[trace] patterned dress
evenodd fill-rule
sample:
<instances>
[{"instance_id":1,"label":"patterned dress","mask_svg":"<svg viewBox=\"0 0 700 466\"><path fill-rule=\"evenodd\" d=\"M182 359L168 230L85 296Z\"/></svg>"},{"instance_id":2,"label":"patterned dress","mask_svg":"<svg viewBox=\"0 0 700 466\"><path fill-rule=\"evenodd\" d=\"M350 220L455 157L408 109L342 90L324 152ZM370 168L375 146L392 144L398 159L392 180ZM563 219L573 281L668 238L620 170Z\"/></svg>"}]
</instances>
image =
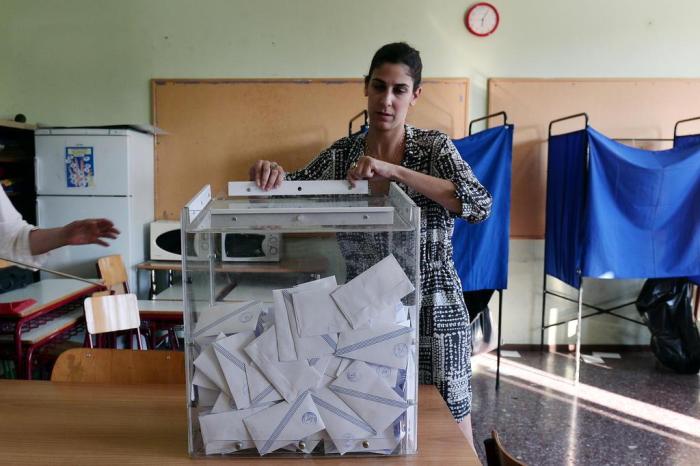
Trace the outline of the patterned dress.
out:
<instances>
[{"instance_id":1,"label":"patterned dress","mask_svg":"<svg viewBox=\"0 0 700 466\"><path fill-rule=\"evenodd\" d=\"M460 217L472 223L480 222L488 217L491 207L491 196L475 177L467 163L463 161L450 139L439 131L417 129L407 125L405 129L405 151L401 165L409 169L452 181L456 188L456 195L462 202L462 214L453 214L442 206L403 184L398 184L421 209L421 242L420 253L422 298L419 322L419 383L436 385L457 421L461 421L471 411L471 338L468 312L464 302L460 280L454 266L451 240L455 217ZM363 155L366 133L340 139L322 152L304 168L286 175L287 180L345 180L349 167ZM348 235L340 249L347 258L349 254L385 254L381 247L353 246ZM348 279L360 272L348 270ZM366 259L371 265L382 257Z\"/></svg>"}]
</instances>

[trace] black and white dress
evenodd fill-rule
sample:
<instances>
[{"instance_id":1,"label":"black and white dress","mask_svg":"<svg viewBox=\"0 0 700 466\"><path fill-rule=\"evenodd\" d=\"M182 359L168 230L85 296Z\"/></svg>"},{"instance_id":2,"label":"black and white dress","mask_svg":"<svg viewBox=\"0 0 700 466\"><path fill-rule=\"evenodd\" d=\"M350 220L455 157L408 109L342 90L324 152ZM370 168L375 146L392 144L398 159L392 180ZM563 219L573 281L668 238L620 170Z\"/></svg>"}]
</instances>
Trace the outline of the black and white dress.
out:
<instances>
[{"instance_id":1,"label":"black and white dress","mask_svg":"<svg viewBox=\"0 0 700 466\"><path fill-rule=\"evenodd\" d=\"M403 184L398 184L421 209L421 242L420 253L422 298L419 323L419 383L436 384L456 420L461 421L471 411L471 338L468 312L463 299L461 284L453 263L452 236L455 217L460 217L472 223L480 222L488 217L491 207L491 196L475 177L470 167L462 159L448 136L438 131L418 129L407 125L405 129L405 152L401 165L412 170L452 181L456 188L456 195L462 202L462 214L453 214L442 206ZM286 175L287 180L344 180L350 165L364 155L365 134L357 134L339 140L322 152L304 168ZM353 245L346 239L340 249L347 258L349 254L383 254L381 248ZM367 258L370 265L379 258ZM348 279L357 273L348 271Z\"/></svg>"}]
</instances>

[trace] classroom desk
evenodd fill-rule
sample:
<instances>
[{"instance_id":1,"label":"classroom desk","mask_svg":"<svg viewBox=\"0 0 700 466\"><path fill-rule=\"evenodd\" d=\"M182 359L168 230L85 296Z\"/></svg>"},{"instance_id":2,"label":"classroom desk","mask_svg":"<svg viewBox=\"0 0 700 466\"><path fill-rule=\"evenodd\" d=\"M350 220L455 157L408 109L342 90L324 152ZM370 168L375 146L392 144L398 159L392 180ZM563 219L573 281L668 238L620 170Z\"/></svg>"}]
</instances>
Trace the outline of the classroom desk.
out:
<instances>
[{"instance_id":1,"label":"classroom desk","mask_svg":"<svg viewBox=\"0 0 700 466\"><path fill-rule=\"evenodd\" d=\"M312 255L302 258L287 258L277 262L231 262L219 263L214 267L214 271L235 274L307 274L315 278L328 270L329 264L328 260L325 256ZM180 272L182 268L182 263L178 261L152 261L144 261L136 266L137 272L142 270L150 272L150 280L149 299L156 295L156 271L168 271L168 284L172 286L172 273L176 271ZM200 265L193 265L191 270L209 270Z\"/></svg>"},{"instance_id":2,"label":"classroom desk","mask_svg":"<svg viewBox=\"0 0 700 466\"><path fill-rule=\"evenodd\" d=\"M68 279L48 279L33 283L23 288L0 294L0 302L13 302L32 298L37 301L34 305L16 313L6 313L0 314L0 320L11 323L13 327L13 342L15 349L16 363L18 378L24 368L25 364L23 356L22 335L31 322L65 305L90 295L94 292L103 288L98 285L92 285L78 280ZM26 364L27 378L31 369L29 365L31 361L27 360ZM42 341L52 339L56 334L46 336ZM28 351L28 355L31 356L32 346Z\"/></svg>"},{"instance_id":3,"label":"classroom desk","mask_svg":"<svg viewBox=\"0 0 700 466\"><path fill-rule=\"evenodd\" d=\"M139 315L141 320L147 322L150 332L150 348L156 348L157 342L157 331L160 329L172 329L174 326L183 325L183 315L184 305L182 301L172 300L138 300Z\"/></svg>"},{"instance_id":4,"label":"classroom desk","mask_svg":"<svg viewBox=\"0 0 700 466\"><path fill-rule=\"evenodd\" d=\"M365 465L480 465L479 460L471 450L437 390L432 386L420 386L418 424L419 447L417 455L404 457L328 458L299 459L247 458L224 457L220 459L192 460L187 455L187 428L184 385L133 385L129 386L62 383L36 381L0 380L0 461L12 464L68 464L73 465L92 464L138 464L197 465L201 464L287 466L297 464L320 464L326 466Z\"/></svg>"}]
</instances>

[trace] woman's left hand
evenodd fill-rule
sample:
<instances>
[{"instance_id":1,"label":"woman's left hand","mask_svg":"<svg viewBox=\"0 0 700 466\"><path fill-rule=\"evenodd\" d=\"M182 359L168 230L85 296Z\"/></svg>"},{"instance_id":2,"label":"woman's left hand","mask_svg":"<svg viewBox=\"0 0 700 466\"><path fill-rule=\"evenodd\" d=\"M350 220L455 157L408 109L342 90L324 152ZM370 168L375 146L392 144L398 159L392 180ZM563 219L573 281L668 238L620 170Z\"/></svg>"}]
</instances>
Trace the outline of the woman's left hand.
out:
<instances>
[{"instance_id":1,"label":"woman's left hand","mask_svg":"<svg viewBox=\"0 0 700 466\"><path fill-rule=\"evenodd\" d=\"M354 188L356 180L372 180L381 179L392 180L396 165L367 156L361 156L358 161L352 164L349 169L346 178Z\"/></svg>"}]
</instances>

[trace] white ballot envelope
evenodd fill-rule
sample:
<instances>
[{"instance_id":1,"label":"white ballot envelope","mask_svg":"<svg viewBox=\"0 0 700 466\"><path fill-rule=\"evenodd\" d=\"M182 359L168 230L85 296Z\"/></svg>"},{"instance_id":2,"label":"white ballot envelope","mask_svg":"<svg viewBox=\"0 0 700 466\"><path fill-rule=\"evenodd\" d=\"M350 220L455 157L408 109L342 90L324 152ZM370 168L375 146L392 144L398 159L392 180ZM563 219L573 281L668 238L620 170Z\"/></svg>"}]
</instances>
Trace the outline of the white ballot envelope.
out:
<instances>
[{"instance_id":1,"label":"white ballot envelope","mask_svg":"<svg viewBox=\"0 0 700 466\"><path fill-rule=\"evenodd\" d=\"M216 402L221 391L218 388L212 389L205 388L198 385L197 390L197 398L195 398L193 389L192 396L192 400L198 399L198 406L204 408L213 406Z\"/></svg>"},{"instance_id":2,"label":"white ballot envelope","mask_svg":"<svg viewBox=\"0 0 700 466\"><path fill-rule=\"evenodd\" d=\"M332 357L331 355L329 355L319 358L313 358L308 360L308 364L316 371L318 372L321 377L320 381L316 388L320 388L325 385L324 379L327 378L326 371Z\"/></svg>"},{"instance_id":3,"label":"white ballot envelope","mask_svg":"<svg viewBox=\"0 0 700 466\"><path fill-rule=\"evenodd\" d=\"M290 324L290 317L283 293L288 290L272 290L274 307L273 308L274 321L276 329L276 334L279 357L280 361L295 361L299 359L295 347L294 341L292 337L292 327Z\"/></svg>"},{"instance_id":4,"label":"white ballot envelope","mask_svg":"<svg viewBox=\"0 0 700 466\"><path fill-rule=\"evenodd\" d=\"M248 389L250 397L250 406L256 406L266 403L283 399L279 393L254 364L246 364L246 373L248 384Z\"/></svg>"},{"instance_id":5,"label":"white ballot envelope","mask_svg":"<svg viewBox=\"0 0 700 466\"><path fill-rule=\"evenodd\" d=\"M210 413L213 414L229 411L235 410L236 406L233 400L225 394L223 392L219 392L219 394L212 408Z\"/></svg>"},{"instance_id":6,"label":"white ballot envelope","mask_svg":"<svg viewBox=\"0 0 700 466\"><path fill-rule=\"evenodd\" d=\"M408 307L404 306L400 301L395 304L378 308L374 308L370 313L371 316L367 325L367 326L371 327L378 324L385 323L398 323L408 319Z\"/></svg>"},{"instance_id":7,"label":"white ballot envelope","mask_svg":"<svg viewBox=\"0 0 700 466\"><path fill-rule=\"evenodd\" d=\"M328 388L326 388L312 392L312 398L317 407L329 435L336 447L341 455L350 450L363 440L378 433L356 413L341 399Z\"/></svg>"},{"instance_id":8,"label":"white ballot envelope","mask_svg":"<svg viewBox=\"0 0 700 466\"><path fill-rule=\"evenodd\" d=\"M321 379L321 374L310 366L306 360L286 362L280 362L277 356L275 325L273 325L247 346L245 350L257 367L283 397L286 400L290 402L296 400L299 395L308 389L316 387Z\"/></svg>"},{"instance_id":9,"label":"white ballot envelope","mask_svg":"<svg viewBox=\"0 0 700 466\"><path fill-rule=\"evenodd\" d=\"M274 314L279 355L280 361L286 362L313 358L334 353L337 340L337 334L328 334L304 337L299 335L296 319L294 312L293 297L294 293L321 286L331 289L336 287L335 276L305 283L289 289L273 290Z\"/></svg>"},{"instance_id":10,"label":"white ballot envelope","mask_svg":"<svg viewBox=\"0 0 700 466\"><path fill-rule=\"evenodd\" d=\"M325 429L325 425L308 391L304 391L292 402L281 402L244 419L244 423L260 454L264 455L270 452L301 440L315 433Z\"/></svg>"},{"instance_id":11,"label":"white ballot envelope","mask_svg":"<svg viewBox=\"0 0 700 466\"><path fill-rule=\"evenodd\" d=\"M410 293L414 291L414 287L393 255L392 253L344 285L332 292L331 296L353 328L359 328L367 324L377 309L393 306Z\"/></svg>"},{"instance_id":12,"label":"white ballot envelope","mask_svg":"<svg viewBox=\"0 0 700 466\"><path fill-rule=\"evenodd\" d=\"M399 381L399 369L392 367L387 366L368 363L368 366L372 369L391 387L396 387ZM405 371L401 372L405 374Z\"/></svg>"},{"instance_id":13,"label":"white ballot envelope","mask_svg":"<svg viewBox=\"0 0 700 466\"><path fill-rule=\"evenodd\" d=\"M244 349L255 337L253 330L235 334L216 341L212 343L214 351L228 385L229 390L238 409L247 409L250 405L250 399L246 374L246 365L250 360L244 350Z\"/></svg>"},{"instance_id":14,"label":"white ballot envelope","mask_svg":"<svg viewBox=\"0 0 700 466\"><path fill-rule=\"evenodd\" d=\"M202 351L198 357L194 361L194 366L216 385L218 389L225 393L226 395L231 396L229 388L221 367L215 355L212 345L208 345L202 349Z\"/></svg>"},{"instance_id":15,"label":"white ballot envelope","mask_svg":"<svg viewBox=\"0 0 700 466\"><path fill-rule=\"evenodd\" d=\"M314 288L297 291L291 294L298 335L304 337L317 336L345 331L351 329L351 326L329 294L336 289L336 285L332 288L319 286Z\"/></svg>"},{"instance_id":16,"label":"white ballot envelope","mask_svg":"<svg viewBox=\"0 0 700 466\"><path fill-rule=\"evenodd\" d=\"M335 378L341 371L338 370L340 366L344 359L345 358L338 357L334 355L329 356L329 361L324 373L328 376Z\"/></svg>"},{"instance_id":17,"label":"white ballot envelope","mask_svg":"<svg viewBox=\"0 0 700 466\"><path fill-rule=\"evenodd\" d=\"M365 363L361 361L355 361L332 383L327 387L338 396L377 432L383 431L397 419L410 405L402 398L372 369Z\"/></svg>"},{"instance_id":18,"label":"white ballot envelope","mask_svg":"<svg viewBox=\"0 0 700 466\"><path fill-rule=\"evenodd\" d=\"M251 408L253 409L230 411L221 413L204 415L199 417L200 426L203 440L205 444L206 454L223 453L233 452L242 449L254 447L254 443L251 438L243 422L244 419L268 407Z\"/></svg>"},{"instance_id":19,"label":"white ballot envelope","mask_svg":"<svg viewBox=\"0 0 700 466\"><path fill-rule=\"evenodd\" d=\"M308 453L312 453L316 447L323 439L323 431L318 431L320 432L315 433L310 436L303 439L302 440L304 444L303 448L300 448L301 442L290 444L283 448L283 450L299 452Z\"/></svg>"},{"instance_id":20,"label":"white ballot envelope","mask_svg":"<svg viewBox=\"0 0 700 466\"><path fill-rule=\"evenodd\" d=\"M192 380L192 384L204 388L218 391L219 389L211 380L202 373L199 369L195 368L194 373Z\"/></svg>"},{"instance_id":21,"label":"white ballot envelope","mask_svg":"<svg viewBox=\"0 0 700 466\"><path fill-rule=\"evenodd\" d=\"M217 335L220 333L230 334L245 331L254 331L257 325L263 309L262 303L258 301L249 301L242 303L228 303L218 304L203 311L198 315L198 320L192 333L193 338L199 340L203 337Z\"/></svg>"},{"instance_id":22,"label":"white ballot envelope","mask_svg":"<svg viewBox=\"0 0 700 466\"><path fill-rule=\"evenodd\" d=\"M413 328L395 324L382 323L370 328L364 328L340 333L335 355L341 357L365 361L380 365L402 369L406 368L408 355L413 344L414 332Z\"/></svg>"}]
</instances>

